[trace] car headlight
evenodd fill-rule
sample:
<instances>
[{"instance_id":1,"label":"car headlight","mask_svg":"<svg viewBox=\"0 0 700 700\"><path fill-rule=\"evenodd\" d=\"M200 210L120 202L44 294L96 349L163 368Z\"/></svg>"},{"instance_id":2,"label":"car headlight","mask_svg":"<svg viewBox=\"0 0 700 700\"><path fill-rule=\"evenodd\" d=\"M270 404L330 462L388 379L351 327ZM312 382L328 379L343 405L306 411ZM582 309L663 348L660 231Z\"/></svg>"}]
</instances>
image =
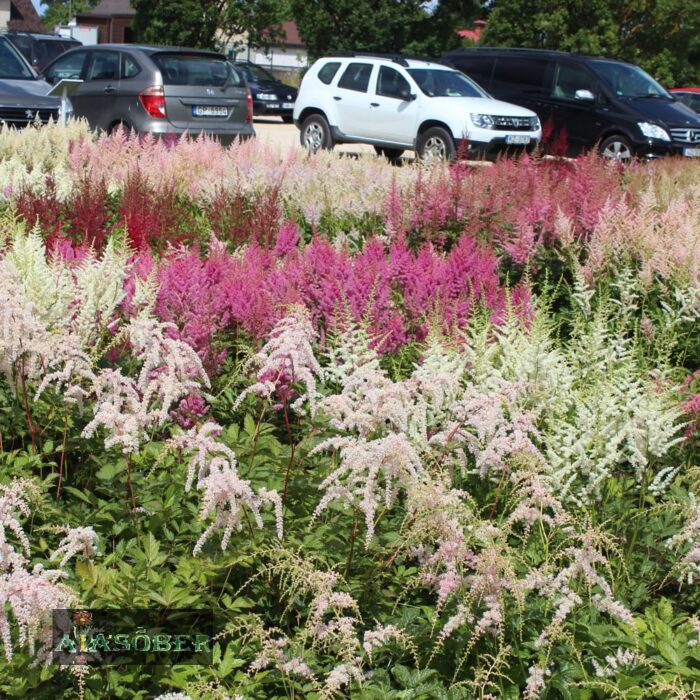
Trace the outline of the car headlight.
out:
<instances>
[{"instance_id":1,"label":"car headlight","mask_svg":"<svg viewBox=\"0 0 700 700\"><path fill-rule=\"evenodd\" d=\"M258 99L268 101L273 101L278 99L277 95L268 93L260 93L257 95Z\"/></svg>"},{"instance_id":2,"label":"car headlight","mask_svg":"<svg viewBox=\"0 0 700 700\"><path fill-rule=\"evenodd\" d=\"M639 122L638 125L643 135L648 138L653 138L665 141L670 141L671 139L667 131L658 125L648 122Z\"/></svg>"},{"instance_id":3,"label":"car headlight","mask_svg":"<svg viewBox=\"0 0 700 700\"><path fill-rule=\"evenodd\" d=\"M479 128L490 129L494 129L494 121L491 115L486 114L482 114L472 113L470 115L472 123Z\"/></svg>"},{"instance_id":4,"label":"car headlight","mask_svg":"<svg viewBox=\"0 0 700 700\"><path fill-rule=\"evenodd\" d=\"M536 131L541 129L541 124L538 116L535 116L530 118L530 124L532 131Z\"/></svg>"}]
</instances>

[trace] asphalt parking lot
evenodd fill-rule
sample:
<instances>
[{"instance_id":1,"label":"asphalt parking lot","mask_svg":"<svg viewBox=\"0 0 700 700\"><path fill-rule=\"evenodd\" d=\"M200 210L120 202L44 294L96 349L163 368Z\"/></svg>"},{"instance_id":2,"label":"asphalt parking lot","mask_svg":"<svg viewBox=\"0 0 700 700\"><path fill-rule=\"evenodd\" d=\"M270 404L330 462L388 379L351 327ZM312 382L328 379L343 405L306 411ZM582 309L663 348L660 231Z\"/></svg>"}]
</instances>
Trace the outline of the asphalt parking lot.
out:
<instances>
[{"instance_id":1,"label":"asphalt parking lot","mask_svg":"<svg viewBox=\"0 0 700 700\"><path fill-rule=\"evenodd\" d=\"M301 149L299 138L299 131L294 124L285 124L278 118L272 117L266 118L255 117L254 126L258 139L275 147L282 151L287 151L291 149ZM364 144L346 144L338 146L334 149L338 152L360 155L365 154L374 154L374 147ZM411 152L407 152L406 156L412 156Z\"/></svg>"}]
</instances>

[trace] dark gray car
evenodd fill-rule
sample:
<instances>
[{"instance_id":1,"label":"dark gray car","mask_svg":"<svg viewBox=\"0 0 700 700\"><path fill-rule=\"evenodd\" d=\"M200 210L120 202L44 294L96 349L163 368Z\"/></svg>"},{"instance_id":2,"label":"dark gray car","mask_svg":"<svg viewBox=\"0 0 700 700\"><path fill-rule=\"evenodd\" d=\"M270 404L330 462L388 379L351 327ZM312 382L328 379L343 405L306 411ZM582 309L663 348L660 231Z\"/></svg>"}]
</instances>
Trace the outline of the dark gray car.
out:
<instances>
[{"instance_id":1,"label":"dark gray car","mask_svg":"<svg viewBox=\"0 0 700 700\"><path fill-rule=\"evenodd\" d=\"M22 55L17 50L4 36L0 36L0 121L10 126L22 127L39 122L46 123L51 119L58 121L60 113L60 98L47 96L50 87L45 81L38 78Z\"/></svg>"},{"instance_id":2,"label":"dark gray car","mask_svg":"<svg viewBox=\"0 0 700 700\"><path fill-rule=\"evenodd\" d=\"M215 137L225 144L231 143L236 137L243 139L254 135L252 120L252 99L242 76L232 68L223 55L213 52L190 49L133 45L104 44L70 50L52 62L41 74L50 84L57 84L62 78L83 81L71 94L75 117L85 117L91 127L110 133L121 126L140 134L151 133L157 136L206 133Z\"/></svg>"}]
</instances>

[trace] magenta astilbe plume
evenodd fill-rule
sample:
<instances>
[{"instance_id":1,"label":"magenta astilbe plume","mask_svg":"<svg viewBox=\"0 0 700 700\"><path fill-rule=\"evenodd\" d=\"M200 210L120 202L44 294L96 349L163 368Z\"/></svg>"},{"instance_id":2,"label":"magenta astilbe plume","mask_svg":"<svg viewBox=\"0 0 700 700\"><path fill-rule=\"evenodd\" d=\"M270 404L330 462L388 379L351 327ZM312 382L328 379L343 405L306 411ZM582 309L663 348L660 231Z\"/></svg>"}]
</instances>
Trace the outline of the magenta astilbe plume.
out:
<instances>
[{"instance_id":1,"label":"magenta astilbe plume","mask_svg":"<svg viewBox=\"0 0 700 700\"><path fill-rule=\"evenodd\" d=\"M158 272L160 288L155 310L161 319L174 323L179 330L174 334L195 349L206 366L214 366L225 358L225 350L216 354L211 345L214 334L228 326L230 312L220 291L220 284L231 275L232 261L228 256L217 254L202 260L198 253L182 249L177 251L162 263Z\"/></svg>"}]
</instances>

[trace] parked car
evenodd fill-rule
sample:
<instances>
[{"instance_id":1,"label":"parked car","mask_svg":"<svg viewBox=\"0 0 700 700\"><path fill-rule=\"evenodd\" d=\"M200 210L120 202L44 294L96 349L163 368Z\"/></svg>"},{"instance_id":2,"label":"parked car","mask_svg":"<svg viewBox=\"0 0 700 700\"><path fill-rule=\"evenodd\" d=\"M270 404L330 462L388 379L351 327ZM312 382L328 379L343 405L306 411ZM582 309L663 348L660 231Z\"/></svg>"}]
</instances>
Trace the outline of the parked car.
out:
<instances>
[{"instance_id":1,"label":"parked car","mask_svg":"<svg viewBox=\"0 0 700 700\"><path fill-rule=\"evenodd\" d=\"M58 35L17 31L10 31L5 35L23 55L34 69L38 73L52 61L66 51L76 47L83 46L81 42L75 39L63 37Z\"/></svg>"},{"instance_id":2,"label":"parked car","mask_svg":"<svg viewBox=\"0 0 700 700\"><path fill-rule=\"evenodd\" d=\"M59 97L47 96L50 87L45 81L38 78L26 60L8 39L3 34L0 38L0 122L12 127L24 127L38 122L46 123L50 120L58 121L61 116L61 101ZM70 111L70 101L67 101L67 106Z\"/></svg>"},{"instance_id":3,"label":"parked car","mask_svg":"<svg viewBox=\"0 0 700 700\"><path fill-rule=\"evenodd\" d=\"M536 111L542 123L553 128L553 133L565 136L568 143L568 155L574 155L595 147L604 157L626 161L634 157L651 158L673 154L700 158L700 118L688 106L677 101L651 77L636 65L620 61L561 52L525 49L455 49L443 55L442 60L460 70L497 98L513 102Z\"/></svg>"},{"instance_id":4,"label":"parked car","mask_svg":"<svg viewBox=\"0 0 700 700\"><path fill-rule=\"evenodd\" d=\"M391 160L397 160L405 150L415 150L422 159L453 160L459 152L468 157L496 157L499 153L531 150L538 144L541 134L540 123L534 111L493 99L475 83L459 72L438 63L395 56L352 54L318 59L304 76L294 110L294 120L300 131L300 139L303 146L313 151L340 143L368 143Z\"/></svg>"},{"instance_id":5,"label":"parked car","mask_svg":"<svg viewBox=\"0 0 700 700\"><path fill-rule=\"evenodd\" d=\"M243 74L251 91L253 99L253 110L255 116L280 116L285 123L292 123L294 104L296 100L298 91L295 87L283 83L270 72L258 65L248 61L232 61L233 65Z\"/></svg>"},{"instance_id":6,"label":"parked car","mask_svg":"<svg viewBox=\"0 0 700 700\"><path fill-rule=\"evenodd\" d=\"M700 88L696 87L685 87L683 88L673 88L668 91L677 99L688 106L696 112L700 113Z\"/></svg>"},{"instance_id":7,"label":"parked car","mask_svg":"<svg viewBox=\"0 0 700 700\"><path fill-rule=\"evenodd\" d=\"M75 115L86 119L91 127L111 133L120 126L141 134L150 133L157 136L207 133L227 145L237 138L244 139L255 135L252 120L252 98L241 77L222 54L194 49L160 47L126 44L103 44L70 50L51 63L42 74L48 83L55 84L63 78L83 81L71 95Z\"/></svg>"}]
</instances>

